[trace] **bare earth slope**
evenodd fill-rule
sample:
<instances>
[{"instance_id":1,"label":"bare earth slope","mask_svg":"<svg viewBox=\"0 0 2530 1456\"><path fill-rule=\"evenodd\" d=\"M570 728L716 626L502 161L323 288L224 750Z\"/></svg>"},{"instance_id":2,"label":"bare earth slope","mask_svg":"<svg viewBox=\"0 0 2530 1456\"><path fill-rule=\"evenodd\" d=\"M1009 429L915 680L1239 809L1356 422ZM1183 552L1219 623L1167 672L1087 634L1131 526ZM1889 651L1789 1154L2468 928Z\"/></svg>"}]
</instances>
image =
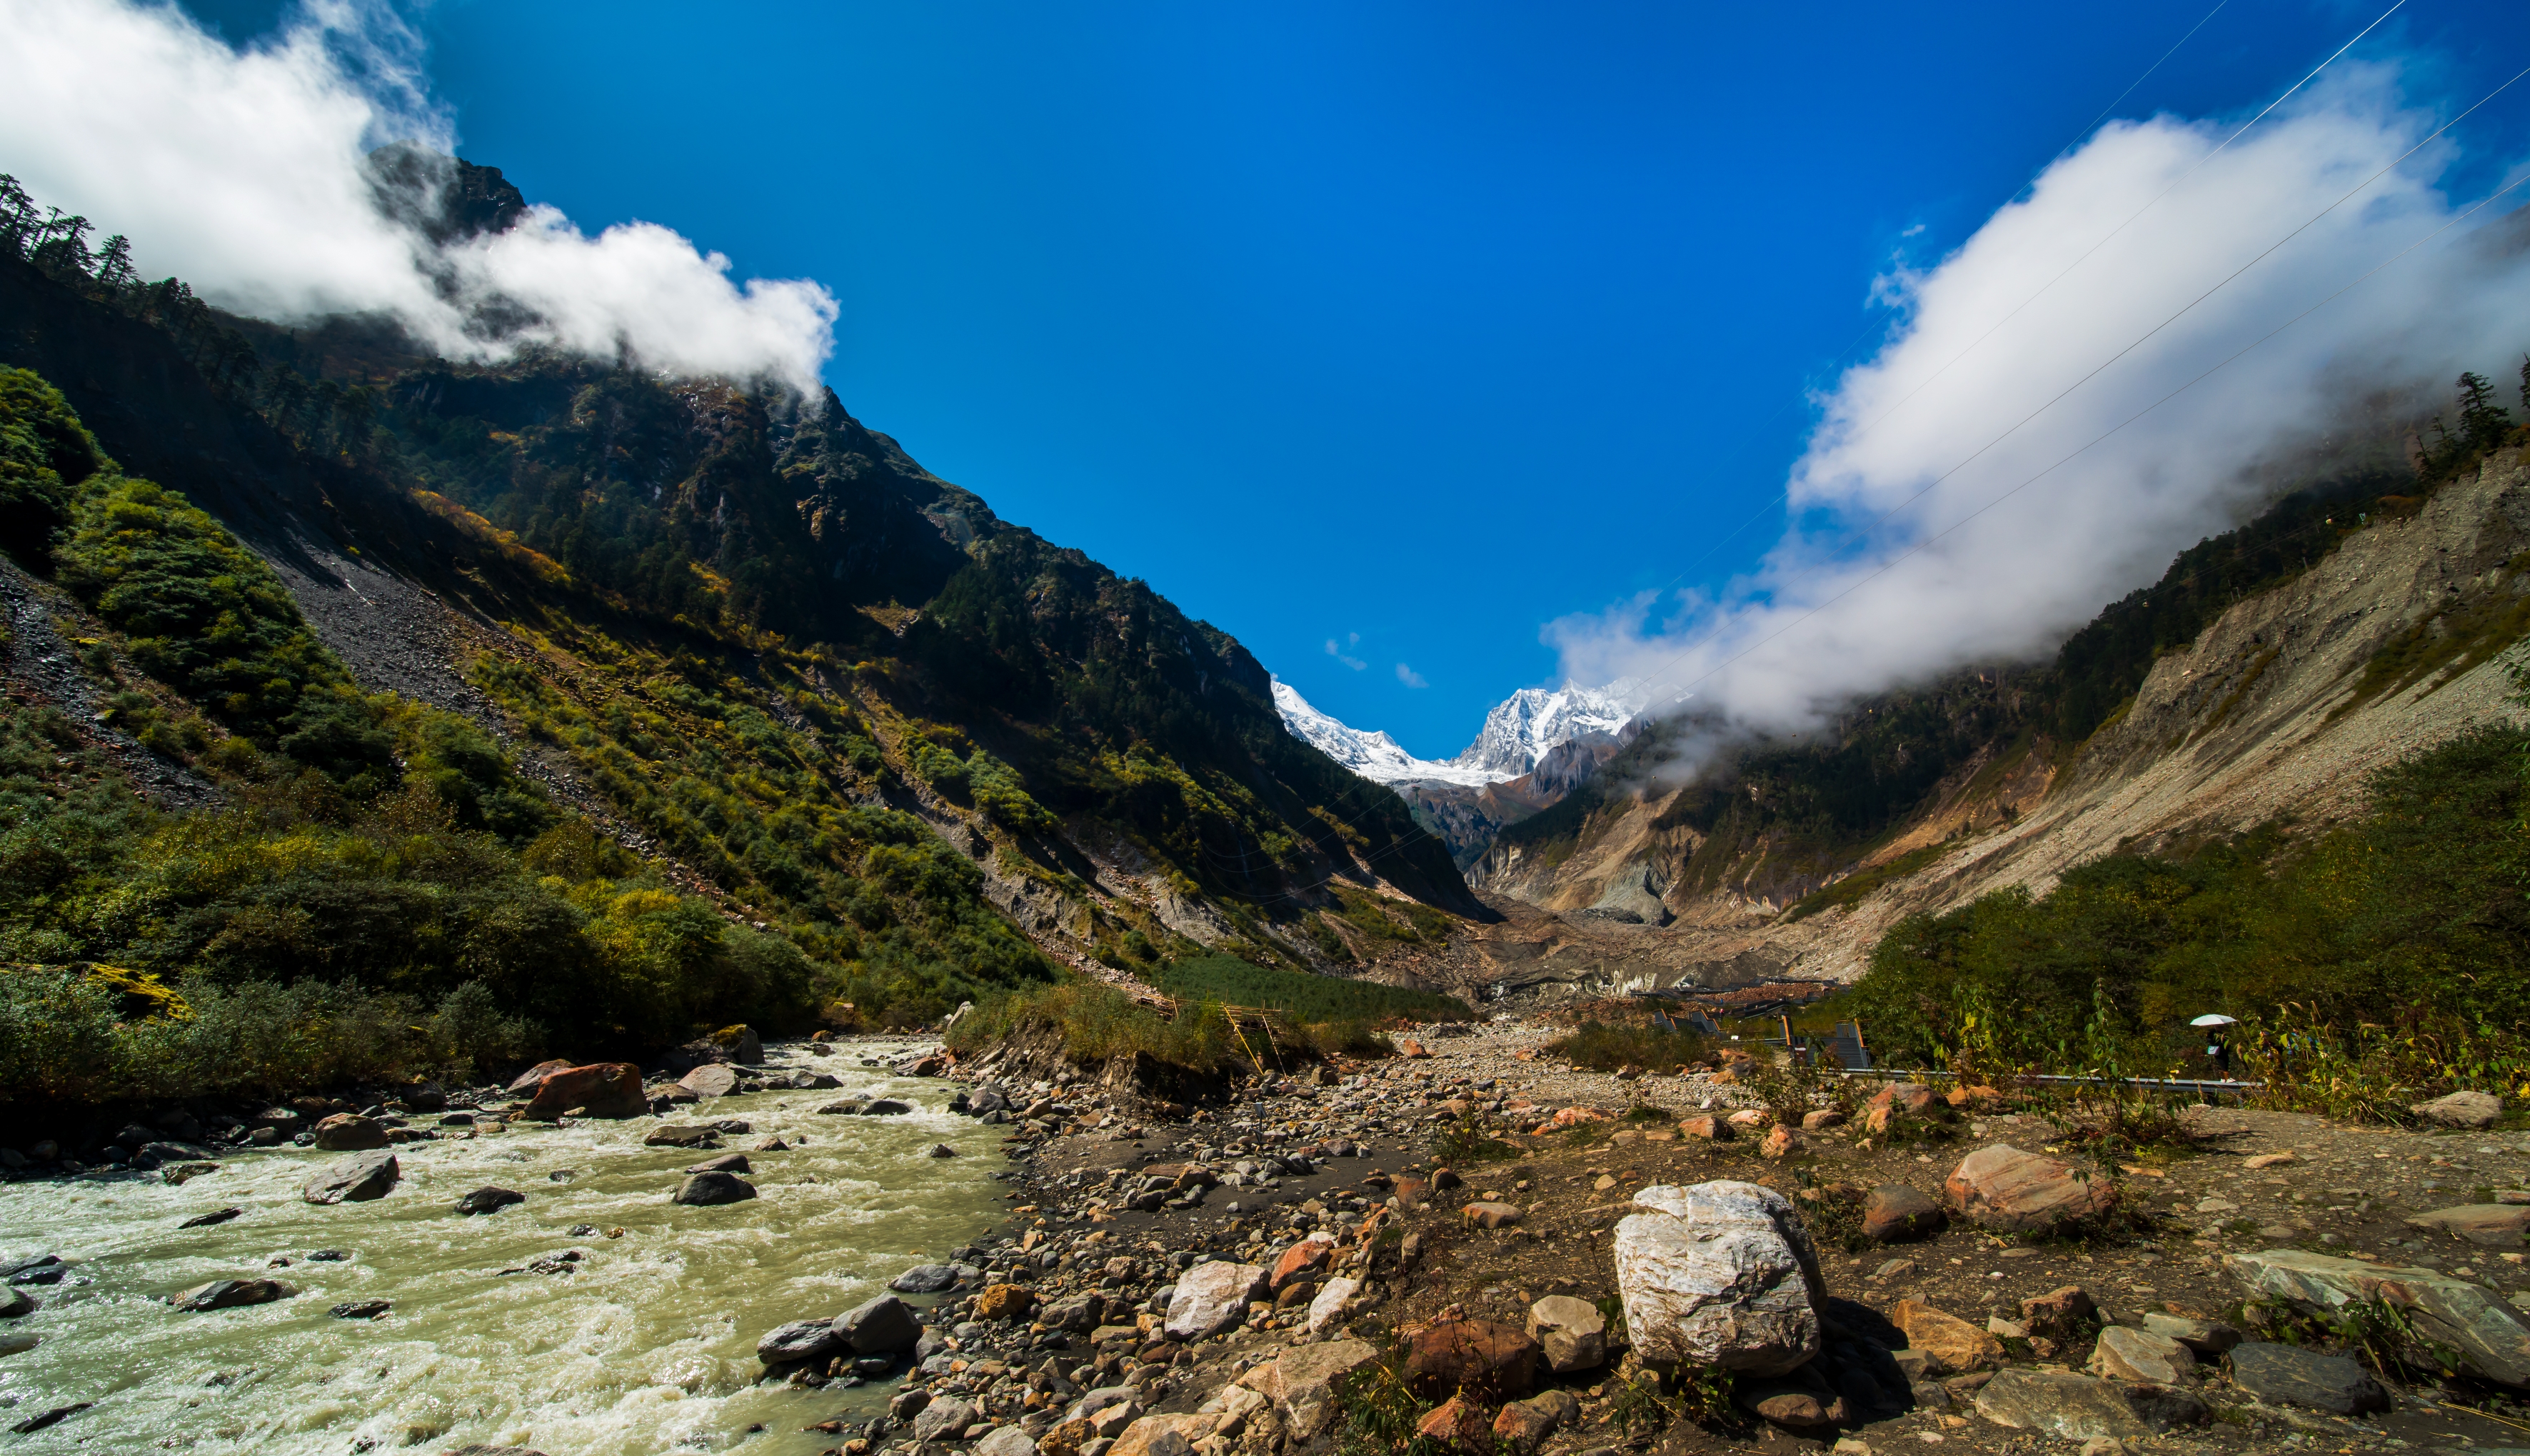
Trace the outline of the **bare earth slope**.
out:
<instances>
[{"instance_id":1,"label":"bare earth slope","mask_svg":"<svg viewBox=\"0 0 2530 1456\"><path fill-rule=\"evenodd\" d=\"M2358 814L2371 771L2511 709L2502 654L2530 622L2530 465L2513 449L2434 494L2410 519L2376 519L2308 573L2233 605L2185 647L2163 655L2129 704L2058 766L2034 755L2002 759L2002 749L1963 767L1873 858L1872 865L1948 842L1951 849L1846 906L1788 923L1769 901L1674 890L1700 840L1692 829L1663 821L1682 789L1622 796L1594 816L1577 841L1556 857L1502 855L1470 871L1470 881L1509 918L1412 969L1416 977L1482 994L1594 995L1683 983L1721 987L1780 975L1840 980L1857 978L1875 941L1906 914L1944 911L2008 884L2044 891L2065 868L2104 854L2281 822L2307 832ZM1621 906L1633 886L1647 884L1677 921L1667 925L1629 923L1591 908Z\"/></svg>"}]
</instances>

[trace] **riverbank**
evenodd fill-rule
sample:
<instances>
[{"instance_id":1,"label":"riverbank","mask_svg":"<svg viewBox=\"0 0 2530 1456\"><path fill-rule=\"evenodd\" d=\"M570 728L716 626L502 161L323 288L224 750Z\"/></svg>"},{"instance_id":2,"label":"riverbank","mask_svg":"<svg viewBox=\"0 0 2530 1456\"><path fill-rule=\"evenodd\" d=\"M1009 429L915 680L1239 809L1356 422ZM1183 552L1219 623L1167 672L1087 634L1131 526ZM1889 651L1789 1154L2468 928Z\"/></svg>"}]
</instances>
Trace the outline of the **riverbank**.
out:
<instances>
[{"instance_id":1,"label":"riverbank","mask_svg":"<svg viewBox=\"0 0 2530 1456\"><path fill-rule=\"evenodd\" d=\"M995 1456L1016 1456L1018 1433L1051 1456L1143 1456L1183 1435L1199 1451L1275 1452L1335 1441L1334 1428L1301 1432L1302 1417L1255 1418L1246 1388L1290 1384L1272 1371L1350 1339L1400 1372L1419 1341L1473 1320L1513 1334L1532 1327L1540 1300L1615 1309L1614 1227L1643 1188L1720 1180L1772 1187L1803 1211L1817 1246L1832 1348L1884 1358L1905 1378L1835 1409L1833 1423L1786 1426L1740 1406L1685 1420L1692 1401L1674 1389L1646 1406L1620 1345L1601 1364L1537 1377L1573 1397L1567 1420L1499 1415L1500 1400L1484 1403L1479 1446L1528 1422L1514 1447L1557 1455L1620 1450L2026 1450L2041 1430L2002 1424L1977 1402L1998 1372L2082 1373L2104 1329L2214 1325L2213 1341L2284 1333L2247 1280L2258 1257L2285 1249L2449 1278L2509 1311L2530 1305L2519 1227L2493 1242L2409 1220L2530 1184L2530 1139L2518 1132L2333 1125L2322 1118L2213 1107L2192 1111L2173 1140L2134 1149L2109 1175L2121 1215L2059 1237L2011 1235L1942 1217L1939 1229L1885 1239L1862 1234L1868 1190L1912 1189L1933 1208L1969 1155L1991 1147L2082 1161L2069 1130L2030 1110L1932 1108L1893 1139L1853 1125L1786 1131L1766 1152L1747 1089L1713 1078L1594 1074L1539 1058L1552 1030L1515 1024L1411 1037L1429 1055L1350 1064L1340 1059L1322 1075L1251 1079L1220 1109L1178 1126L1105 1126L1059 1106L1062 1088L993 1083L989 1064L969 1070L979 1085L1043 1106L1012 1150L1022 1162L1008 1223L974 1249L980 1288L937 1320L960 1345L942 1350L900 1384L901 1410L958 1401L974 1412L969 1441L1006 1428ZM2182 1373L2189 1403L2160 1429L2138 1422L2131 1450L2247 1452L2325 1442L2327 1449L2445 1449L2530 1441L2518 1392L2477 1377L2444 1381L2378 1377L2389 1407L2343 1415L2261 1394L2211 1351ZM1173 1295L1207 1263L1263 1271L1220 1333L1171 1338ZM838 1425L839 1450L915 1453L924 1431ZM1072 1424L1082 1401L1126 1389L1154 1425ZM1726 1142L1679 1127L1739 1110L1755 1119ZM2053 1330L2049 1313L2067 1304L2096 1306L2096 1318ZM1924 1347L1964 1330L1973 1346L1928 1359ZM1471 1161L1470 1122L1490 1128L1493 1153ZM1030 1316L975 1318L998 1298Z\"/></svg>"}]
</instances>

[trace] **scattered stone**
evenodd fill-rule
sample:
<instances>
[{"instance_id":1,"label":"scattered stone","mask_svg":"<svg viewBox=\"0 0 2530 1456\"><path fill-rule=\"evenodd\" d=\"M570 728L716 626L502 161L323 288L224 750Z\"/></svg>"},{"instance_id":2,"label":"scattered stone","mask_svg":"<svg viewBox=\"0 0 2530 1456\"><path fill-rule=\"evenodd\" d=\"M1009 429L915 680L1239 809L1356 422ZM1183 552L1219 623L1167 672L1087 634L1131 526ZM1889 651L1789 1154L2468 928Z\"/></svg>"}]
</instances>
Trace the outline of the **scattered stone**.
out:
<instances>
[{"instance_id":1,"label":"scattered stone","mask_svg":"<svg viewBox=\"0 0 2530 1456\"><path fill-rule=\"evenodd\" d=\"M2271 1167L2293 1164L2298 1160L2292 1150L2288 1150L2251 1156L2243 1160L2243 1167L2250 1170L2263 1170Z\"/></svg>"},{"instance_id":2,"label":"scattered stone","mask_svg":"<svg viewBox=\"0 0 2530 1456\"><path fill-rule=\"evenodd\" d=\"M867 1099L854 1097L842 1099L819 1106L814 1110L821 1115L861 1115L867 1105Z\"/></svg>"},{"instance_id":3,"label":"scattered stone","mask_svg":"<svg viewBox=\"0 0 2530 1456\"><path fill-rule=\"evenodd\" d=\"M1925 1303L1909 1299L1898 1301L1891 1310L1889 1319L1905 1333L1910 1348L1924 1352L1934 1373L1963 1373L2001 1364L2006 1352L1998 1339L1986 1331Z\"/></svg>"},{"instance_id":4,"label":"scattered stone","mask_svg":"<svg viewBox=\"0 0 2530 1456\"><path fill-rule=\"evenodd\" d=\"M1277 1260L1269 1276L1268 1288L1278 1294L1293 1280L1315 1275L1327 1267L1336 1243L1331 1235L1320 1232L1296 1242Z\"/></svg>"},{"instance_id":5,"label":"scattered stone","mask_svg":"<svg viewBox=\"0 0 2530 1456\"><path fill-rule=\"evenodd\" d=\"M2091 1296L2079 1286L2062 1286L2046 1294L2022 1300L2019 1305L2020 1321L2032 1336L2066 1343L2076 1342L2087 1335L2099 1319L2097 1307Z\"/></svg>"},{"instance_id":6,"label":"scattered stone","mask_svg":"<svg viewBox=\"0 0 2530 1456\"><path fill-rule=\"evenodd\" d=\"M318 1174L302 1187L302 1199L309 1204L332 1204L348 1202L363 1202L383 1198L401 1178L400 1163L394 1153L379 1149L343 1159Z\"/></svg>"},{"instance_id":7,"label":"scattered stone","mask_svg":"<svg viewBox=\"0 0 2530 1456\"><path fill-rule=\"evenodd\" d=\"M2408 1217L2405 1221L2409 1226L2448 1233L2472 1243L2495 1248L2517 1250L2523 1248L2525 1232L2530 1232L2530 1205L2490 1204L2465 1205L2435 1210Z\"/></svg>"},{"instance_id":8,"label":"scattered stone","mask_svg":"<svg viewBox=\"0 0 2530 1456\"><path fill-rule=\"evenodd\" d=\"M1946 1181L1945 1196L1952 1206L1980 1226L2003 1231L2044 1231L2109 1211L2116 1205L2117 1192L2107 1181L2088 1178L2065 1162L2033 1154L1997 1143L1965 1156Z\"/></svg>"},{"instance_id":9,"label":"scattered stone","mask_svg":"<svg viewBox=\"0 0 2530 1456\"><path fill-rule=\"evenodd\" d=\"M1037 1456L1039 1448L1037 1443L1022 1428L1016 1426L1003 1426L996 1428L973 1444L970 1449L974 1456Z\"/></svg>"},{"instance_id":10,"label":"scattered stone","mask_svg":"<svg viewBox=\"0 0 2530 1456\"><path fill-rule=\"evenodd\" d=\"M955 1286L960 1276L953 1266L945 1264L924 1264L906 1269L889 1282L889 1289L906 1294L934 1294L943 1292Z\"/></svg>"},{"instance_id":11,"label":"scattered stone","mask_svg":"<svg viewBox=\"0 0 2530 1456\"><path fill-rule=\"evenodd\" d=\"M1807 1366L1786 1376L1741 1380L1732 1394L1736 1404L1774 1425L1790 1430L1813 1431L1839 1425L1846 1410L1814 1366Z\"/></svg>"},{"instance_id":12,"label":"scattered stone","mask_svg":"<svg viewBox=\"0 0 2530 1456\"><path fill-rule=\"evenodd\" d=\"M2392 1402L2387 1391L2352 1358L2266 1342L2243 1342L2231 1350L2232 1384L2263 1401L2301 1405L2344 1416L2391 1408Z\"/></svg>"},{"instance_id":13,"label":"scattered stone","mask_svg":"<svg viewBox=\"0 0 2530 1456\"><path fill-rule=\"evenodd\" d=\"M751 1172L751 1164L744 1153L731 1152L688 1166L683 1171L688 1174L718 1172L743 1174Z\"/></svg>"},{"instance_id":14,"label":"scattered stone","mask_svg":"<svg viewBox=\"0 0 2530 1456\"><path fill-rule=\"evenodd\" d=\"M572 1111L590 1118L623 1119L646 1115L649 1104L641 1090L639 1069L632 1064L616 1062L568 1067L544 1076L522 1115L530 1120L557 1121Z\"/></svg>"},{"instance_id":15,"label":"scattered stone","mask_svg":"<svg viewBox=\"0 0 2530 1456\"><path fill-rule=\"evenodd\" d=\"M375 1120L356 1114L342 1113L325 1117L314 1126L314 1147L321 1151L356 1151L376 1149L388 1146L387 1129Z\"/></svg>"},{"instance_id":16,"label":"scattered stone","mask_svg":"<svg viewBox=\"0 0 2530 1456\"><path fill-rule=\"evenodd\" d=\"M976 1298L975 1318L986 1321L1013 1318L1025 1315L1034 1305L1035 1297L1028 1289L1016 1284L1002 1283L989 1286Z\"/></svg>"},{"instance_id":17,"label":"scattered stone","mask_svg":"<svg viewBox=\"0 0 2530 1456\"><path fill-rule=\"evenodd\" d=\"M756 1349L757 1360L769 1367L824 1358L848 1348L847 1340L836 1329L834 1320L804 1320L783 1324L760 1336Z\"/></svg>"},{"instance_id":18,"label":"scattered stone","mask_svg":"<svg viewBox=\"0 0 2530 1456\"><path fill-rule=\"evenodd\" d=\"M898 1355L914 1349L923 1337L922 1324L912 1309L894 1294L878 1296L835 1317L831 1324L835 1333L857 1354L865 1356Z\"/></svg>"},{"instance_id":19,"label":"scattered stone","mask_svg":"<svg viewBox=\"0 0 2530 1456\"><path fill-rule=\"evenodd\" d=\"M1800 1142L1797 1134L1788 1127L1778 1124L1768 1132L1760 1146L1760 1154L1770 1159L1780 1159L1798 1149Z\"/></svg>"},{"instance_id":20,"label":"scattered stone","mask_svg":"<svg viewBox=\"0 0 2530 1456\"><path fill-rule=\"evenodd\" d=\"M1523 1211L1515 1204L1493 1201L1481 1201L1465 1205L1461 1212L1465 1221L1474 1226L1486 1229L1497 1229L1518 1224L1523 1216Z\"/></svg>"},{"instance_id":21,"label":"scattered stone","mask_svg":"<svg viewBox=\"0 0 2530 1456\"><path fill-rule=\"evenodd\" d=\"M11 1319L18 1318L33 1312L37 1307L35 1300L22 1289L10 1288L0 1288L0 1318Z\"/></svg>"},{"instance_id":22,"label":"scattered stone","mask_svg":"<svg viewBox=\"0 0 2530 1456\"><path fill-rule=\"evenodd\" d=\"M523 1194L495 1186L484 1186L464 1196L455 1204L455 1211L462 1215L485 1214L495 1212L502 1208L524 1202Z\"/></svg>"},{"instance_id":23,"label":"scattered stone","mask_svg":"<svg viewBox=\"0 0 2530 1456\"><path fill-rule=\"evenodd\" d=\"M2443 1126L2475 1130L2493 1127L2502 1111L2502 1098L2475 1091L2460 1091L2411 1107L2409 1111L2426 1120Z\"/></svg>"},{"instance_id":24,"label":"scattered stone","mask_svg":"<svg viewBox=\"0 0 2530 1456\"><path fill-rule=\"evenodd\" d=\"M1313 1339L1322 1337L1342 1316L1350 1301L1360 1292L1361 1282L1356 1279L1340 1277L1329 1280L1319 1288L1310 1304L1307 1316L1306 1332Z\"/></svg>"},{"instance_id":25,"label":"scattered stone","mask_svg":"<svg viewBox=\"0 0 2530 1456\"><path fill-rule=\"evenodd\" d=\"M1408 1384L1432 1399L1454 1392L1470 1392L1496 1400L1524 1396L1532 1388L1541 1352L1539 1343L1514 1326L1482 1320L1453 1319L1436 1322L1413 1335L1408 1343L1404 1374Z\"/></svg>"},{"instance_id":26,"label":"scattered stone","mask_svg":"<svg viewBox=\"0 0 2530 1456\"><path fill-rule=\"evenodd\" d=\"M2507 1385L2530 1385L2530 1319L2488 1287L2430 1269L2393 1266L2287 1249L2226 1256L2226 1265L2254 1294L2282 1300L2306 1311L2332 1316L2350 1304L2380 1300L2399 1309L2422 1338L2451 1348L2474 1372Z\"/></svg>"},{"instance_id":27,"label":"scattered stone","mask_svg":"<svg viewBox=\"0 0 2530 1456\"><path fill-rule=\"evenodd\" d=\"M228 1222L242 1216L243 1208L233 1206L186 1219L177 1226L182 1229L214 1226Z\"/></svg>"},{"instance_id":28,"label":"scattered stone","mask_svg":"<svg viewBox=\"0 0 2530 1456\"><path fill-rule=\"evenodd\" d=\"M1606 1318L1595 1306L1570 1296L1548 1296L1531 1304L1525 1332L1539 1344L1550 1370L1559 1374L1596 1369L1607 1361Z\"/></svg>"},{"instance_id":29,"label":"scattered stone","mask_svg":"<svg viewBox=\"0 0 2530 1456\"><path fill-rule=\"evenodd\" d=\"M2012 1428L2044 1431L2068 1440L2140 1439L2153 1432L2118 1389L2105 1381L2067 1372L2049 1372L2014 1367L1999 1372L1975 1393L1975 1410L1989 1421Z\"/></svg>"},{"instance_id":30,"label":"scattered stone","mask_svg":"<svg viewBox=\"0 0 2530 1456\"><path fill-rule=\"evenodd\" d=\"M914 1110L911 1104L897 1099L879 1098L866 1102L860 1111L863 1116L893 1116L908 1114Z\"/></svg>"},{"instance_id":31,"label":"scattered stone","mask_svg":"<svg viewBox=\"0 0 2530 1456\"><path fill-rule=\"evenodd\" d=\"M731 1094L738 1086L738 1075L734 1068L722 1063L709 1063L692 1069L679 1079L677 1085L698 1098L710 1098Z\"/></svg>"},{"instance_id":32,"label":"scattered stone","mask_svg":"<svg viewBox=\"0 0 2530 1456\"><path fill-rule=\"evenodd\" d=\"M725 1205L757 1198L755 1186L734 1174L725 1172L708 1172L690 1175L672 1195L672 1203L699 1206Z\"/></svg>"},{"instance_id":33,"label":"scattered stone","mask_svg":"<svg viewBox=\"0 0 2530 1456\"><path fill-rule=\"evenodd\" d=\"M957 1149L944 1143L935 1143L925 1149L925 1156L936 1159L953 1158L961 1155Z\"/></svg>"},{"instance_id":34,"label":"scattered stone","mask_svg":"<svg viewBox=\"0 0 2530 1456\"><path fill-rule=\"evenodd\" d=\"M1493 1445L1493 1422L1483 1407L1459 1395L1454 1395L1425 1415L1416 1425L1417 1435L1449 1448L1468 1453L1472 1456L1491 1456Z\"/></svg>"},{"instance_id":35,"label":"scattered stone","mask_svg":"<svg viewBox=\"0 0 2530 1456\"><path fill-rule=\"evenodd\" d=\"M1815 1308L1823 1290L1811 1242L1788 1202L1771 1189L1740 1182L1717 1181L1686 1188L1664 1185L1643 1189L1633 1201L1637 1209L1615 1227L1614 1260L1629 1336L1639 1359L1657 1363L1687 1361L1755 1375L1781 1374L1816 1357L1822 1346L1821 1324Z\"/></svg>"},{"instance_id":36,"label":"scattered stone","mask_svg":"<svg viewBox=\"0 0 2530 1456\"><path fill-rule=\"evenodd\" d=\"M171 1297L172 1307L181 1312L197 1313L264 1304L292 1297L298 1292L295 1287L280 1281L257 1278L216 1280L195 1286Z\"/></svg>"},{"instance_id":37,"label":"scattered stone","mask_svg":"<svg viewBox=\"0 0 2530 1456\"><path fill-rule=\"evenodd\" d=\"M1843 1125L1846 1119L1843 1113L1832 1108L1820 1108L1806 1112L1801 1119L1801 1128L1806 1131L1820 1131Z\"/></svg>"},{"instance_id":38,"label":"scattered stone","mask_svg":"<svg viewBox=\"0 0 2530 1456\"><path fill-rule=\"evenodd\" d=\"M2193 1352L2174 1338L2144 1329L2110 1324L2100 1332L2090 1366L2094 1373L2120 1379L2172 1386L2192 1377L2196 1364Z\"/></svg>"},{"instance_id":39,"label":"scattered stone","mask_svg":"<svg viewBox=\"0 0 2530 1456\"><path fill-rule=\"evenodd\" d=\"M17 1423L10 1428L13 1433L29 1434L49 1428L68 1418L92 1408L93 1402L80 1402L49 1409L39 1414Z\"/></svg>"},{"instance_id":40,"label":"scattered stone","mask_svg":"<svg viewBox=\"0 0 2530 1456\"><path fill-rule=\"evenodd\" d=\"M917 1442L960 1439L979 1418L976 1408L965 1400L952 1396L933 1399L913 1420L912 1434Z\"/></svg>"},{"instance_id":41,"label":"scattered stone","mask_svg":"<svg viewBox=\"0 0 2530 1456\"><path fill-rule=\"evenodd\" d=\"M649 1131L643 1139L643 1146L688 1148L703 1148L720 1146L718 1130L708 1126L695 1126L664 1124Z\"/></svg>"},{"instance_id":42,"label":"scattered stone","mask_svg":"<svg viewBox=\"0 0 2530 1456\"><path fill-rule=\"evenodd\" d=\"M388 1314L391 1309L391 1302L381 1299L348 1302L331 1307L328 1312L330 1317L349 1319L375 1319Z\"/></svg>"},{"instance_id":43,"label":"scattered stone","mask_svg":"<svg viewBox=\"0 0 2530 1456\"><path fill-rule=\"evenodd\" d=\"M1247 1302L1262 1297L1267 1288L1268 1271L1257 1265L1217 1260L1195 1265L1180 1277L1168 1305L1164 1328L1170 1338L1183 1341L1198 1339L1237 1327L1245 1318Z\"/></svg>"},{"instance_id":44,"label":"scattered stone","mask_svg":"<svg viewBox=\"0 0 2530 1456\"><path fill-rule=\"evenodd\" d=\"M2178 1341L2200 1357L2221 1356L2239 1344L2244 1337L2241 1331L2229 1325L2210 1320L2150 1311L2142 1316L2144 1330Z\"/></svg>"},{"instance_id":45,"label":"scattered stone","mask_svg":"<svg viewBox=\"0 0 2530 1456\"><path fill-rule=\"evenodd\" d=\"M1877 1242L1888 1243L1912 1241L1937 1235L1947 1226L1948 1214L1931 1197L1906 1184L1887 1184L1873 1189L1865 1198L1862 1213L1863 1233Z\"/></svg>"}]
</instances>

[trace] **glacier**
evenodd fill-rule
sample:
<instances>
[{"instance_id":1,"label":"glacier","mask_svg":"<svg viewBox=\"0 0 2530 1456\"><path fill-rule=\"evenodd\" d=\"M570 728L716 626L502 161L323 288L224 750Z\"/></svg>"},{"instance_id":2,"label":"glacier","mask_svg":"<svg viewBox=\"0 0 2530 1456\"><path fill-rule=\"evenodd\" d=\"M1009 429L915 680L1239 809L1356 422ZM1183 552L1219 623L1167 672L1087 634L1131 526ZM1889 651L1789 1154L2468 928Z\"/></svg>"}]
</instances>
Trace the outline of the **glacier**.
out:
<instances>
[{"instance_id":1,"label":"glacier","mask_svg":"<svg viewBox=\"0 0 2530 1456\"><path fill-rule=\"evenodd\" d=\"M1389 784L1435 781L1478 788L1527 775L1547 753L1568 742L1621 739L1626 724L1649 701L1646 684L1625 678L1593 690L1568 682L1557 689L1523 688L1491 709L1470 747L1447 761L1416 758L1385 732L1356 730L1311 706L1296 691L1277 677L1270 680L1274 701L1289 731L1363 777Z\"/></svg>"}]
</instances>

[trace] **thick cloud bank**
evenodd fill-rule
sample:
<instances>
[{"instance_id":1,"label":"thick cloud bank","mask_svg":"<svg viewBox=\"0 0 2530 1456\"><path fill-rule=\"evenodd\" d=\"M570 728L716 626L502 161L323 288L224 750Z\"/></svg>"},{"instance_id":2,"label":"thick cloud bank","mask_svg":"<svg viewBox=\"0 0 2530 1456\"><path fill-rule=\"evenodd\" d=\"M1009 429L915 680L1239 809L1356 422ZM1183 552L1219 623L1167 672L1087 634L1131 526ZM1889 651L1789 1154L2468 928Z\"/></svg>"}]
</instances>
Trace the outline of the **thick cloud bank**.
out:
<instances>
[{"instance_id":1,"label":"thick cloud bank","mask_svg":"<svg viewBox=\"0 0 2530 1456\"><path fill-rule=\"evenodd\" d=\"M420 80L417 39L385 9L317 0L275 42L241 51L206 33L179 10L113 0L0 0L0 170L15 174L39 200L90 218L102 233L127 233L142 276L179 275L214 304L284 322L348 311L394 314L418 338L451 358L497 359L532 343L604 358L630 357L666 373L772 377L809 393L831 349L836 301L813 281L730 280L728 259L652 223L621 224L589 238L554 209L536 206L510 231L439 244L382 214L362 160L370 149L399 140L450 151L453 134Z\"/></svg>"},{"instance_id":2,"label":"thick cloud bank","mask_svg":"<svg viewBox=\"0 0 2530 1456\"><path fill-rule=\"evenodd\" d=\"M1756 571L1714 593L1641 598L1548 628L1568 678L1591 683L1631 675L1664 685L1667 705L1707 710L1743 729L1798 730L1851 699L1964 665L2040 656L2110 601L2157 578L2176 551L2233 524L2258 502L2260 468L2316 448L2383 396L2446 400L2457 371L2474 367L2508 383L2530 342L2530 280L2519 219L2503 216L2530 189L2484 207L2261 344L2261 338L2470 210L2436 188L2458 154L2458 130L2398 162L2443 122L2400 101L2391 70L2356 73L2221 147L2236 126L2165 118L2114 125L2057 163L1938 265L1879 280L1902 317L1887 346L1819 400L1824 418L1788 481L1793 524ZM2307 228L2228 283L2223 281L2307 222Z\"/></svg>"}]
</instances>

